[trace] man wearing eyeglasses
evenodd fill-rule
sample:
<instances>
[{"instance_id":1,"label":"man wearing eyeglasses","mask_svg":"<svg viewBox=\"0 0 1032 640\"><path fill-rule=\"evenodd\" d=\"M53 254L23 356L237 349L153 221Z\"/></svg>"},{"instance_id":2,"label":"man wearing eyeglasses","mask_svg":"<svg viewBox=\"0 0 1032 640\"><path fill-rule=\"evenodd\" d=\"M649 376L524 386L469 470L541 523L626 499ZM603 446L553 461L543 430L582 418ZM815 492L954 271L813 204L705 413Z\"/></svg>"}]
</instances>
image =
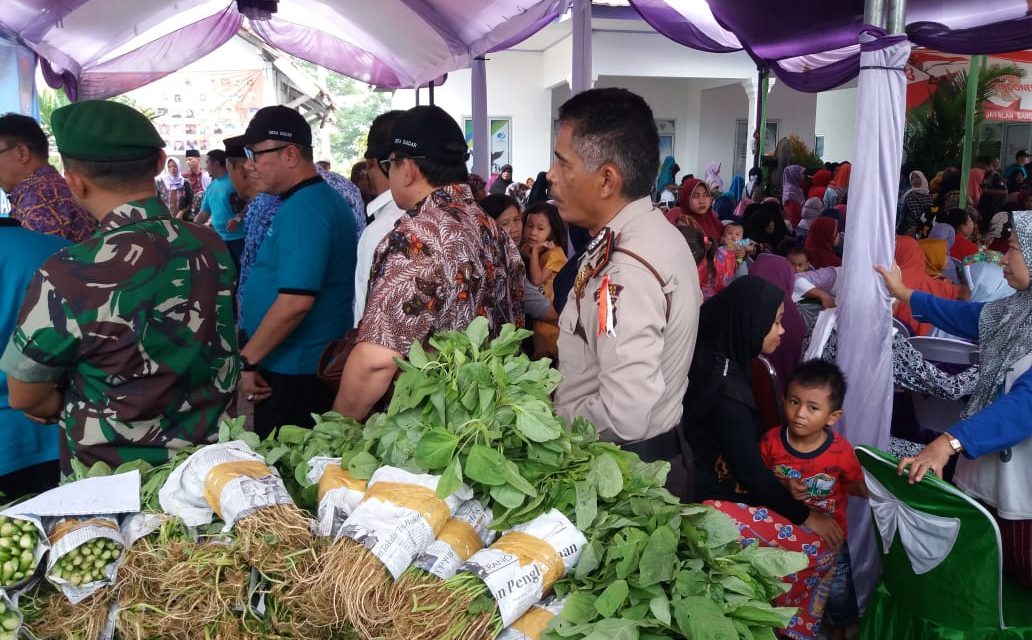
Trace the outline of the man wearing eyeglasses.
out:
<instances>
[{"instance_id":1,"label":"man wearing eyeglasses","mask_svg":"<svg viewBox=\"0 0 1032 640\"><path fill-rule=\"evenodd\" d=\"M92 236L97 227L97 222L73 197L64 179L49 162L49 144L45 133L33 118L19 114L9 113L0 117L0 187L10 195L11 215L25 228L51 235L58 235L73 243L82 241Z\"/></svg>"},{"instance_id":2,"label":"man wearing eyeglasses","mask_svg":"<svg viewBox=\"0 0 1032 640\"><path fill-rule=\"evenodd\" d=\"M311 414L330 410L334 394L320 383L315 375L319 358L325 346L352 327L357 235L356 224L350 205L318 174L313 157L311 127L297 111L281 105L260 109L251 121L242 139L249 173L260 191L279 196L280 205L261 245L241 296L241 315L248 343L241 350L241 389L249 401L255 403L255 432L264 437L282 424L311 425Z\"/></svg>"},{"instance_id":3,"label":"man wearing eyeglasses","mask_svg":"<svg viewBox=\"0 0 1032 640\"><path fill-rule=\"evenodd\" d=\"M362 420L386 393L397 370L394 358L405 358L414 342L425 344L431 335L444 331L465 329L477 315L487 317L492 335L506 323L523 324L524 265L516 247L501 228L477 206L468 184L467 145L458 124L438 106L419 106L404 113L394 122L387 158L378 163L389 180L391 196L406 213L378 245L372 263L368 296L356 343L345 364L334 408L343 415Z\"/></svg>"}]
</instances>

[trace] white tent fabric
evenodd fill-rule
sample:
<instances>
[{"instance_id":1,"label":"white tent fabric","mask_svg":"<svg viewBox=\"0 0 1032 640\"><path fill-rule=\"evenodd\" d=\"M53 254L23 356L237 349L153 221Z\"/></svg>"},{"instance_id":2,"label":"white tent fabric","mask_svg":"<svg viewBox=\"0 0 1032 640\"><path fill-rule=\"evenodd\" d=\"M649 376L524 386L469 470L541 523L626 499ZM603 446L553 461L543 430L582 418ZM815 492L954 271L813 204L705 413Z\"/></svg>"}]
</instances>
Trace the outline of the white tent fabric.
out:
<instances>
[{"instance_id":1,"label":"white tent fabric","mask_svg":"<svg viewBox=\"0 0 1032 640\"><path fill-rule=\"evenodd\" d=\"M861 60L857 99L855 159L849 186L849 213L846 231L840 297L838 361L844 372L850 388L846 398L843 434L852 445L864 444L886 449L888 445L892 390L890 297L871 265L893 265L895 204L902 154L905 113L906 81L904 70L911 49L905 36L889 36L868 32L861 36ZM850 552L854 560L853 573L859 597L865 599L881 572L871 526L871 513L865 501L854 498L849 505Z\"/></svg>"},{"instance_id":2,"label":"white tent fabric","mask_svg":"<svg viewBox=\"0 0 1032 640\"><path fill-rule=\"evenodd\" d=\"M54 86L64 86L72 99L107 98L153 81L206 55L229 39L245 25L277 49L383 88L420 87L454 70L470 66L474 57L512 46L554 20L567 8L570 0L378 0L360 3L353 0L295 0L279 2L279 10L267 20L248 20L238 11L237 0L131 0L3 0L0 12L0 29L40 55L47 81Z\"/></svg>"}]
</instances>

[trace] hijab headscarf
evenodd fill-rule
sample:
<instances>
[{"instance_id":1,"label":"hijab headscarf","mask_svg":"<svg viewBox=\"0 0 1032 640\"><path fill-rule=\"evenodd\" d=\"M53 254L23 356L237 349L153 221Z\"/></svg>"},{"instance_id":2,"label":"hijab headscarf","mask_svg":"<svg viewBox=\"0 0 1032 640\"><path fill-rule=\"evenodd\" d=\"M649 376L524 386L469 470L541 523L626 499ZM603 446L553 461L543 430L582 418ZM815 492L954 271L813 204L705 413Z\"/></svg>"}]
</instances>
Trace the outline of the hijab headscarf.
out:
<instances>
[{"instance_id":1,"label":"hijab headscarf","mask_svg":"<svg viewBox=\"0 0 1032 640\"><path fill-rule=\"evenodd\" d=\"M839 196L836 190L829 186L825 191L822 198L825 208L832 208L836 206L839 200Z\"/></svg>"},{"instance_id":2,"label":"hijab headscarf","mask_svg":"<svg viewBox=\"0 0 1032 640\"><path fill-rule=\"evenodd\" d=\"M749 274L763 279L775 285L783 293L784 313L782 324L785 331L779 347L769 357L780 379L787 382L798 364L802 350L802 344L806 335L806 326L792 298L795 284L795 272L791 263L781 256L770 254L762 254L748 268Z\"/></svg>"},{"instance_id":3,"label":"hijab headscarf","mask_svg":"<svg viewBox=\"0 0 1032 640\"><path fill-rule=\"evenodd\" d=\"M921 193L927 195L929 194L929 184L928 180L923 172L919 170L913 170L908 176L908 184L911 185L905 193L903 197L905 198L913 192ZM913 187L912 182L915 175L919 178L920 187Z\"/></svg>"},{"instance_id":4,"label":"hijab headscarf","mask_svg":"<svg viewBox=\"0 0 1032 640\"><path fill-rule=\"evenodd\" d=\"M953 299L957 298L957 289L953 284L947 281L931 277L925 272L925 255L917 240L908 236L896 236L895 261L900 269L904 285L910 289L922 291L942 298ZM893 316L909 325L916 335L926 335L932 330L933 326L927 323L920 323L913 318L909 304L898 302Z\"/></svg>"},{"instance_id":5,"label":"hijab headscarf","mask_svg":"<svg viewBox=\"0 0 1032 640\"><path fill-rule=\"evenodd\" d=\"M709 350L736 363L745 375L749 375L751 360L761 353L763 341L773 325L779 306L784 302L785 296L777 286L759 277L747 275L737 279L702 305L700 311L697 350Z\"/></svg>"},{"instance_id":6,"label":"hijab headscarf","mask_svg":"<svg viewBox=\"0 0 1032 640\"><path fill-rule=\"evenodd\" d=\"M712 208L721 221L738 221L734 214L735 207L735 203L730 196L724 194L716 198L713 202Z\"/></svg>"},{"instance_id":7,"label":"hijab headscarf","mask_svg":"<svg viewBox=\"0 0 1032 640\"><path fill-rule=\"evenodd\" d=\"M941 210L943 209L960 208L955 206L945 206L946 197L953 192L959 192L961 180L960 170L951 167L945 170L935 200Z\"/></svg>"},{"instance_id":8,"label":"hijab headscarf","mask_svg":"<svg viewBox=\"0 0 1032 640\"><path fill-rule=\"evenodd\" d=\"M966 265L964 269L966 279L970 286L970 301L986 303L1002 299L1012 295L1017 292L1007 283L1001 264L997 263L982 261Z\"/></svg>"},{"instance_id":9,"label":"hijab headscarf","mask_svg":"<svg viewBox=\"0 0 1032 640\"><path fill-rule=\"evenodd\" d=\"M781 209L776 202L759 203L751 205L747 208L743 217L743 223L746 237L758 243L764 243L775 249L789 233L782 214ZM774 226L773 232L768 233L767 228L772 222Z\"/></svg>"},{"instance_id":10,"label":"hijab headscarf","mask_svg":"<svg viewBox=\"0 0 1032 640\"><path fill-rule=\"evenodd\" d=\"M943 223L935 223L932 227L928 235L928 239L938 239L946 241L947 253L951 250L956 240L956 230L951 225Z\"/></svg>"},{"instance_id":11,"label":"hijab headscarf","mask_svg":"<svg viewBox=\"0 0 1032 640\"><path fill-rule=\"evenodd\" d=\"M748 176L749 178L745 191L743 192L743 196L751 200L755 200L758 188L761 186L762 176L762 170L756 167L750 169Z\"/></svg>"},{"instance_id":12,"label":"hijab headscarf","mask_svg":"<svg viewBox=\"0 0 1032 640\"><path fill-rule=\"evenodd\" d=\"M159 178L167 190L171 192L182 188L185 179L183 175L181 165L178 159L170 157L166 160L165 168L159 176ZM177 168L177 175L173 177L168 170L168 162L174 163Z\"/></svg>"},{"instance_id":13,"label":"hijab headscarf","mask_svg":"<svg viewBox=\"0 0 1032 640\"><path fill-rule=\"evenodd\" d=\"M918 241L925 258L925 272L928 276L937 277L945 277L945 272L948 262L948 243L945 239L939 238L927 238Z\"/></svg>"},{"instance_id":14,"label":"hijab headscarf","mask_svg":"<svg viewBox=\"0 0 1032 640\"><path fill-rule=\"evenodd\" d=\"M489 194L504 194L509 185L513 182L512 166L507 164L502 166L490 185L489 190ZM503 178L503 174L508 172L510 176L508 179Z\"/></svg>"},{"instance_id":15,"label":"hijab headscarf","mask_svg":"<svg viewBox=\"0 0 1032 640\"><path fill-rule=\"evenodd\" d=\"M821 199L817 197L811 197L805 203L802 209L802 213L800 222L796 230L796 235L801 236L805 235L814 221L819 217L824 209Z\"/></svg>"},{"instance_id":16,"label":"hijab headscarf","mask_svg":"<svg viewBox=\"0 0 1032 640\"><path fill-rule=\"evenodd\" d=\"M841 164L836 171L829 185L835 189L840 193L846 193L848 190L851 173L851 164L847 161Z\"/></svg>"},{"instance_id":17,"label":"hijab headscarf","mask_svg":"<svg viewBox=\"0 0 1032 640\"><path fill-rule=\"evenodd\" d=\"M696 226L701 229L707 237L718 242L723 233L723 227L712 208L702 214L693 214L689 207L692 195L697 189L704 189L708 191L708 186L700 179L689 179L684 182L678 201L678 207L670 210L668 214L675 224L687 224Z\"/></svg>"},{"instance_id":18,"label":"hijab headscarf","mask_svg":"<svg viewBox=\"0 0 1032 640\"><path fill-rule=\"evenodd\" d=\"M1022 291L1017 291L1011 296L984 304L979 317L979 343L981 351L980 374L976 388L964 412L964 417L970 417L995 400L1007 373L1015 362L1032 352L1032 288ZM1032 212L1018 211L1013 214L1013 231L1017 236L1025 262L1032 266Z\"/></svg>"},{"instance_id":19,"label":"hijab headscarf","mask_svg":"<svg viewBox=\"0 0 1032 640\"><path fill-rule=\"evenodd\" d=\"M743 176L734 176L726 193L732 200L736 204L740 201L743 195L745 187L745 182Z\"/></svg>"},{"instance_id":20,"label":"hijab headscarf","mask_svg":"<svg viewBox=\"0 0 1032 640\"><path fill-rule=\"evenodd\" d=\"M661 194L667 185L675 183L676 163L672 156L667 156L663 161L656 185L656 191L657 197Z\"/></svg>"},{"instance_id":21,"label":"hijab headscarf","mask_svg":"<svg viewBox=\"0 0 1032 640\"><path fill-rule=\"evenodd\" d=\"M841 266L841 259L835 251L834 245L839 229L839 224L836 219L829 217L819 217L811 223L805 244L805 252L810 263L814 268L835 267Z\"/></svg>"},{"instance_id":22,"label":"hijab headscarf","mask_svg":"<svg viewBox=\"0 0 1032 640\"><path fill-rule=\"evenodd\" d=\"M929 195L937 194L941 186L945 172L943 171L938 171L929 182Z\"/></svg>"},{"instance_id":23,"label":"hijab headscarf","mask_svg":"<svg viewBox=\"0 0 1032 640\"><path fill-rule=\"evenodd\" d=\"M550 196L549 191L549 183L547 177L547 172L543 171L538 173L533 186L527 198L526 202L527 206L541 202L547 202Z\"/></svg>"},{"instance_id":24,"label":"hijab headscarf","mask_svg":"<svg viewBox=\"0 0 1032 640\"><path fill-rule=\"evenodd\" d=\"M783 175L782 190L782 203L784 204L790 201L795 201L801 206L806 199L804 195L801 187L805 171L804 167L797 165L790 165L785 170Z\"/></svg>"},{"instance_id":25,"label":"hijab headscarf","mask_svg":"<svg viewBox=\"0 0 1032 640\"><path fill-rule=\"evenodd\" d=\"M828 186L831 182L831 172L826 169L822 169L814 174L809 188L806 193L806 198L815 198L824 199L824 192L828 190Z\"/></svg>"},{"instance_id":26,"label":"hijab headscarf","mask_svg":"<svg viewBox=\"0 0 1032 640\"><path fill-rule=\"evenodd\" d=\"M706 174L703 178L709 188L715 191L724 191L724 179L720 177L720 162L711 162L707 168L706 166Z\"/></svg>"}]
</instances>

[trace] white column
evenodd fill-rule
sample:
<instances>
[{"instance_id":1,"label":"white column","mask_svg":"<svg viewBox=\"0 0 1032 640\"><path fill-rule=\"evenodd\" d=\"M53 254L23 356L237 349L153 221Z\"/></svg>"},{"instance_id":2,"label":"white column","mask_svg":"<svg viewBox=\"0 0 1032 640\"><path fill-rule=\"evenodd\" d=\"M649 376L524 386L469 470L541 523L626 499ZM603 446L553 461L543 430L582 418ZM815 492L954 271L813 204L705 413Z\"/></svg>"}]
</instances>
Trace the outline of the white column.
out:
<instances>
[{"instance_id":1,"label":"white column","mask_svg":"<svg viewBox=\"0 0 1032 640\"><path fill-rule=\"evenodd\" d=\"M748 101L748 120L747 128L746 171L752 167L755 141L753 135L757 128L758 101L760 92L758 78L754 77L742 80L741 84L746 94Z\"/></svg>"},{"instance_id":2,"label":"white column","mask_svg":"<svg viewBox=\"0 0 1032 640\"><path fill-rule=\"evenodd\" d=\"M574 0L571 8L572 16L572 73L570 85L573 95L591 88L593 84L592 65L592 17L591 0Z\"/></svg>"},{"instance_id":3,"label":"white column","mask_svg":"<svg viewBox=\"0 0 1032 640\"><path fill-rule=\"evenodd\" d=\"M487 92L486 61L482 56L473 60L471 68L472 73L471 84L471 106L473 138L473 151L472 172L486 179L490 176L490 163L491 143L487 107Z\"/></svg>"}]
</instances>

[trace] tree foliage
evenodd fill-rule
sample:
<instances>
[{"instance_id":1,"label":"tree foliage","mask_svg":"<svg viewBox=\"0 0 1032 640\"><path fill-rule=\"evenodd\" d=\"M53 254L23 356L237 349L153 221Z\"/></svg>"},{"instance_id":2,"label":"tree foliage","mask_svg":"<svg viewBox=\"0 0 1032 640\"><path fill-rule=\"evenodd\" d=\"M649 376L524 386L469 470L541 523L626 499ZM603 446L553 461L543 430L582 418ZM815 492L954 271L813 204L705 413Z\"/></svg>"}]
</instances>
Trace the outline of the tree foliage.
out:
<instances>
[{"instance_id":1,"label":"tree foliage","mask_svg":"<svg viewBox=\"0 0 1032 640\"><path fill-rule=\"evenodd\" d=\"M908 112L904 141L904 158L908 166L919 168L930 176L948 167L961 165L965 132L967 73L962 71L937 78L937 85L927 104ZM1023 69L1014 65L989 65L979 75L976 98L973 149L979 149L979 134L984 117L984 103L995 95L997 85L1004 76L1024 77L1025 73Z\"/></svg>"}]
</instances>

